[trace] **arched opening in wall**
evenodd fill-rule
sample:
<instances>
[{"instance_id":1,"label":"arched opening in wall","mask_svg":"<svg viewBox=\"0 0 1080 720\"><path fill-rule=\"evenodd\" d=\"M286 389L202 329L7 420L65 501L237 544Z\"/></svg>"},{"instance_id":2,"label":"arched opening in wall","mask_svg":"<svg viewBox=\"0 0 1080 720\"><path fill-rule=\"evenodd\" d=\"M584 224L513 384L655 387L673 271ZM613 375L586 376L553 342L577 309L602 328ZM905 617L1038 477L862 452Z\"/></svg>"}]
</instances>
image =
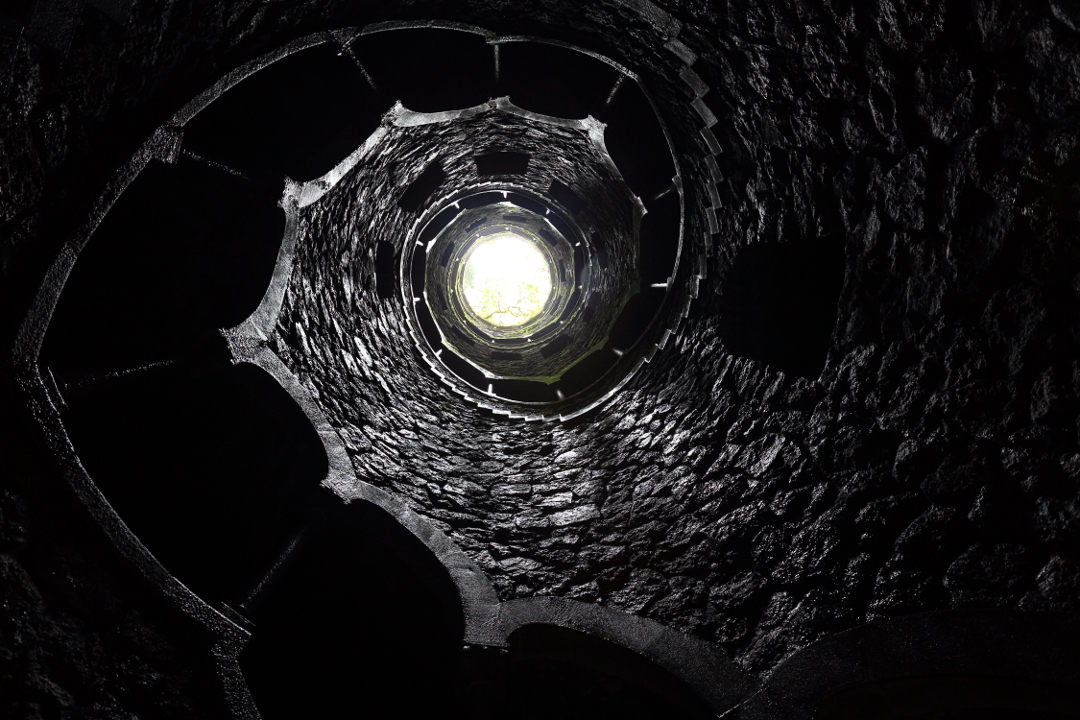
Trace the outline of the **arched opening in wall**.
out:
<instances>
[{"instance_id":1,"label":"arched opening in wall","mask_svg":"<svg viewBox=\"0 0 1080 720\"><path fill-rule=\"evenodd\" d=\"M254 365L223 365L208 367L171 366L85 383L60 384L69 409L64 418L71 441L87 471L117 513L169 572L211 604L240 599L252 588L303 522L306 509L327 469L327 458L318 434L295 402L270 375Z\"/></svg>"},{"instance_id":2,"label":"arched opening in wall","mask_svg":"<svg viewBox=\"0 0 1080 720\"><path fill-rule=\"evenodd\" d=\"M471 107L484 102L492 95L495 78L495 52L483 36L474 32L428 27L410 27L363 34L348 46L363 75L370 79L384 100L399 100L408 108L421 112L434 112Z\"/></svg>"},{"instance_id":3,"label":"arched opening in wall","mask_svg":"<svg viewBox=\"0 0 1080 720\"><path fill-rule=\"evenodd\" d=\"M815 720L1075 720L1080 717L1080 693L1077 689L1015 677L996 677L949 674L892 678L847 688L826 698L815 715Z\"/></svg>"},{"instance_id":4,"label":"arched opening in wall","mask_svg":"<svg viewBox=\"0 0 1080 720\"><path fill-rule=\"evenodd\" d=\"M599 119L606 123L605 142L612 159L633 191L646 202L654 198L668 186L676 175L677 171L660 122L648 98L637 83L623 82L614 87L599 115Z\"/></svg>"},{"instance_id":5,"label":"arched opening in wall","mask_svg":"<svg viewBox=\"0 0 1080 720\"><path fill-rule=\"evenodd\" d=\"M395 248L391 243L384 241L378 241L376 248L374 269L376 282L376 291L380 300L387 300L393 296L395 288Z\"/></svg>"},{"instance_id":6,"label":"arched opening in wall","mask_svg":"<svg viewBox=\"0 0 1080 720\"><path fill-rule=\"evenodd\" d=\"M331 169L378 127L383 111L383 101L367 82L351 57L334 45L325 44L296 52L247 77L200 112L184 128L184 149L193 155L252 176L273 180L286 176L299 181L319 177Z\"/></svg>"},{"instance_id":7,"label":"arched opening in wall","mask_svg":"<svg viewBox=\"0 0 1080 720\"><path fill-rule=\"evenodd\" d=\"M399 206L406 211L413 212L420 208L446 180L446 174L438 162L433 162L409 185L398 201Z\"/></svg>"},{"instance_id":8,"label":"arched opening in wall","mask_svg":"<svg viewBox=\"0 0 1080 720\"><path fill-rule=\"evenodd\" d=\"M478 175L484 176L503 175L524 175L528 172L531 156L526 152L500 151L482 154L474 158Z\"/></svg>"},{"instance_id":9,"label":"arched opening in wall","mask_svg":"<svg viewBox=\"0 0 1080 720\"><path fill-rule=\"evenodd\" d=\"M752 244L741 249L725 274L720 304L720 337L726 348L735 355L761 361L780 370L809 378L815 378L823 371L837 317L837 306L843 282L845 262L842 238L822 238L814 241L769 242Z\"/></svg>"},{"instance_id":10,"label":"arched opening in wall","mask_svg":"<svg viewBox=\"0 0 1080 720\"><path fill-rule=\"evenodd\" d=\"M541 42L521 42L509 41L498 44L500 73L497 87L500 94L507 94L514 103L531 111L556 117L571 118L582 118L598 112L618 77L617 71L608 64L596 61L593 57L569 48Z\"/></svg>"},{"instance_id":11,"label":"arched opening in wall","mask_svg":"<svg viewBox=\"0 0 1080 720\"><path fill-rule=\"evenodd\" d=\"M454 671L464 627L459 595L452 581L431 551L380 508L361 502L339 508L308 530L287 566L251 608L257 631L241 656L241 666L263 720L293 720L307 718L353 720L359 717L443 717L453 697Z\"/></svg>"},{"instance_id":12,"label":"arched opening in wall","mask_svg":"<svg viewBox=\"0 0 1080 720\"><path fill-rule=\"evenodd\" d=\"M477 671L470 676L486 678L483 687L461 688L463 717L479 720L510 718L517 720L549 720L556 717L565 720L713 720L717 715L692 689L666 670L631 650L579 631L551 625L534 624L518 628L509 637L510 651L504 655L471 658L465 653L466 663L486 663L482 668L465 668Z\"/></svg>"},{"instance_id":13,"label":"arched opening in wall","mask_svg":"<svg viewBox=\"0 0 1080 720\"><path fill-rule=\"evenodd\" d=\"M275 193L243 179L186 158L175 164L153 161L141 172L109 210L75 263L51 320L42 351L42 360L54 369L121 371L146 363L171 360L197 351L192 342L238 323L256 309L271 279L286 223Z\"/></svg>"}]
</instances>

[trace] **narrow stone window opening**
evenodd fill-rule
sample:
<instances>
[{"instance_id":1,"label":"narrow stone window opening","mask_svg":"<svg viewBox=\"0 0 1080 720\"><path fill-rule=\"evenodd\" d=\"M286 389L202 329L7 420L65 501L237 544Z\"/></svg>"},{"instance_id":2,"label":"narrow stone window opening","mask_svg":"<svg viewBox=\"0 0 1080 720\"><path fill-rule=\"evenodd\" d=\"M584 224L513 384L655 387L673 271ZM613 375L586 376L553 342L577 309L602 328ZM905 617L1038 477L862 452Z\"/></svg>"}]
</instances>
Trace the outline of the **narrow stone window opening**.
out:
<instances>
[{"instance_id":1,"label":"narrow stone window opening","mask_svg":"<svg viewBox=\"0 0 1080 720\"><path fill-rule=\"evenodd\" d=\"M394 280L395 268L394 247L389 243L381 240L376 247L375 268L376 290L380 300L386 300L392 297L394 292Z\"/></svg>"},{"instance_id":2,"label":"narrow stone window opening","mask_svg":"<svg viewBox=\"0 0 1080 720\"><path fill-rule=\"evenodd\" d=\"M494 152L478 156L475 159L478 174L483 176L500 175L525 175L528 171L530 155L522 152Z\"/></svg>"},{"instance_id":3,"label":"narrow stone window opening","mask_svg":"<svg viewBox=\"0 0 1080 720\"><path fill-rule=\"evenodd\" d=\"M576 192L568 186L558 180L554 180L551 184L550 189L550 194L572 214L576 214L585 207L586 201Z\"/></svg>"},{"instance_id":4,"label":"narrow stone window opening","mask_svg":"<svg viewBox=\"0 0 1080 720\"><path fill-rule=\"evenodd\" d=\"M436 162L428 166L410 185L402 195L398 202L399 206L406 211L413 212L418 211L443 183L446 179L446 174L440 165Z\"/></svg>"}]
</instances>

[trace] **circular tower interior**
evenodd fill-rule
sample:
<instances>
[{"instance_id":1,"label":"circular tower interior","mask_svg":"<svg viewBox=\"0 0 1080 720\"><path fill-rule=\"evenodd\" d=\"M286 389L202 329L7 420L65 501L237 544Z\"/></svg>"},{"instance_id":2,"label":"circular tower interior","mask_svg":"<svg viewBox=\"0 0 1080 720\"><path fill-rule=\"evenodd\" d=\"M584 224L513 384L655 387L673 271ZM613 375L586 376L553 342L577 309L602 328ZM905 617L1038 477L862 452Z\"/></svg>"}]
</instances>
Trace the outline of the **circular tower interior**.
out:
<instances>
[{"instance_id":1,"label":"circular tower interior","mask_svg":"<svg viewBox=\"0 0 1080 720\"><path fill-rule=\"evenodd\" d=\"M33 0L0 9L0 309L3 345L0 528L0 716L23 719L344 718L364 717L866 719L1077 718L1080 590L1080 13L1067 2L702 2L666 0L397 2Z\"/></svg>"}]
</instances>

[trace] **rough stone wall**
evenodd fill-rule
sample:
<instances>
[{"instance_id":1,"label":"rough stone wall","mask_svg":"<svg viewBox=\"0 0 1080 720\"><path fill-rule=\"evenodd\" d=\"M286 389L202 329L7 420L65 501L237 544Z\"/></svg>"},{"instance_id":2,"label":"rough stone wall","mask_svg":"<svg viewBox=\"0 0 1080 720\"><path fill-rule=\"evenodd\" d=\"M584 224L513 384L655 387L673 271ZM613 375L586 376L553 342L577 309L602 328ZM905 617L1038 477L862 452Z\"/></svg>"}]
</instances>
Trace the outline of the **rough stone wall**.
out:
<instances>
[{"instance_id":1,"label":"rough stone wall","mask_svg":"<svg viewBox=\"0 0 1080 720\"><path fill-rule=\"evenodd\" d=\"M1000 606L1076 610L1080 599L1080 444L1078 440L1080 267L1076 208L1080 19L1067 3L823 2L789 4L670 3L699 59L694 68L714 89L704 98L720 119L724 209L710 272L688 330L597 416L567 426L508 424L461 405L433 383L423 408L400 401L417 389L394 387L394 373L373 374L344 433L363 476L400 492L484 565L504 598L551 594L611 604L717 641L749 670L767 672L784 656L820 637L874 618L936 608ZM21 37L21 18L4 17L0 29L0 254L5 341L47 261L113 170L156 125L230 66L306 31L364 20L340 3L242 3L213 12L186 2L134 2L124 24L89 6L81 8L66 56ZM845 238L846 278L827 367L818 381L782 376L759 363L729 357L717 338L724 272L746 241L812 241L831 235ZM34 644L47 678L82 703L115 703L142 717L139 700L94 688L93 679L118 673L133 688L141 672L113 656L63 667L71 642L99 653L91 608L61 609L62 591L42 578L61 562L44 557L39 573L4 560L6 614L22 618L24 635L59 640ZM416 2L378 12L439 16L570 39L618 56L649 31L633 21L606 36L580 5L474 3L452 7ZM115 582L88 588L86 597L107 598ZM370 367L390 366L390 359L368 350ZM75 577L115 577L89 567ZM138 632L151 632L155 623L134 620ZM30 515L52 511L36 501ZM185 672L164 664L161 676Z\"/></svg>"},{"instance_id":2,"label":"rough stone wall","mask_svg":"<svg viewBox=\"0 0 1080 720\"><path fill-rule=\"evenodd\" d=\"M716 494L731 510L712 556L752 538L753 570L733 568L707 583L716 598L744 604L743 618L721 620L718 635L749 667L764 670L791 648L855 622L940 607L1012 606L1032 609L1077 607L1078 520L1076 327L1078 252L1075 207L1078 91L1076 22L1061 7L1012 9L995 4L882 4L830 6L820 13L732 10L719 26L723 91L732 122L727 228L734 236L842 234L846 239L846 278L828 365L814 391L761 393L771 379L747 381L760 370L742 366L717 383L743 401L749 387L760 399L708 446L721 453L706 472L741 477L747 492L733 503L728 490ZM751 132L770 120L777 132ZM777 45L749 41L768 34Z\"/></svg>"},{"instance_id":3,"label":"rough stone wall","mask_svg":"<svg viewBox=\"0 0 1080 720\"><path fill-rule=\"evenodd\" d=\"M1078 259L1074 197L1077 88L1064 70L1078 63L1076 32L1052 13L1019 12L989 21L986 7L903 9L884 4L876 9L778 12L735 7L702 31L699 70L716 90L705 98L721 120L725 198L713 277L686 333L638 379L590 420L560 427L506 423L462 405L436 383L412 374L402 353L379 353L392 345L382 319L354 329L365 349L328 346L309 377L347 439L360 475L403 496L480 561L505 598L554 595L607 603L718 641L750 670L767 671L789 653L822 636L880 617L950 607L1076 608L1079 521L1075 312ZM730 358L717 338L725 272L740 248L751 242L810 242L832 235L845 237L847 273L828 365L819 381L786 377L757 362ZM307 324L328 330L346 315L377 316L380 308L326 308Z\"/></svg>"}]
</instances>

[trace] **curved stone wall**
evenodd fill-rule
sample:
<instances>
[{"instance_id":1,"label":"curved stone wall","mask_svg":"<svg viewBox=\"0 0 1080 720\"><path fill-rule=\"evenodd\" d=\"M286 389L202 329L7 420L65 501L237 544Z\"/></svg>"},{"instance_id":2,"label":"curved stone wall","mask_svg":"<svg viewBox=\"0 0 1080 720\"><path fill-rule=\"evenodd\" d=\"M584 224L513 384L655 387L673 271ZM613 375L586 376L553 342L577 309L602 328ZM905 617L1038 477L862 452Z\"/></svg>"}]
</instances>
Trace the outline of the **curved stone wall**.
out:
<instances>
[{"instance_id":1,"label":"curved stone wall","mask_svg":"<svg viewBox=\"0 0 1080 720\"><path fill-rule=\"evenodd\" d=\"M5 96L0 191L6 340L14 335L48 266L119 165L186 100L234 67L301 34L401 18L472 23L502 33L554 38L599 52L634 71L649 89L678 156L686 215L681 301L665 304L663 322L679 332L659 340L636 374L594 411L565 423L539 424L501 418L462 400L425 371L376 289L376 244L360 255L342 304L286 301L274 349L324 411L358 478L403 500L413 513L447 535L489 578L502 602L549 596L614 607L716 644L752 677L765 677L800 650L862 624L930 610L1003 608L1076 613L1080 572L1080 351L1076 189L1080 17L1064 2L1009 4L980 0L962 6L897 0L772 4L671 2L536 3L525 12L480 1L447 5L412 2L370 12L320 3L239 4L214 14L172 2L169 13L137 0L109 15L88 4L67 23L42 24L31 9L4 18L0 91ZM12 590L26 606L68 595L48 578L58 554L6 543ZM101 663L70 671L56 650L33 671L83 702L113 702L140 713L140 698L69 679L114 672ZM32 544L34 518L55 512L37 482L66 487L60 473L21 447L11 489L28 500ZM48 618L75 615L100 624L108 608L66 600L62 610L22 614L12 627L82 638L93 632L72 621L56 632ZM80 544L75 526L54 531L67 559L107 552ZM73 566L70 577L135 584L124 569ZM14 363L4 382L13 407L23 405L24 368ZM6 629L0 638L19 659L31 651ZM181 636L163 609L145 623ZM33 414L19 419L27 437L38 437ZM627 180L658 193L647 171ZM58 379L58 396L70 399L76 384ZM768 284L782 270L794 281ZM364 324L345 331L345 316Z\"/></svg>"}]
</instances>

